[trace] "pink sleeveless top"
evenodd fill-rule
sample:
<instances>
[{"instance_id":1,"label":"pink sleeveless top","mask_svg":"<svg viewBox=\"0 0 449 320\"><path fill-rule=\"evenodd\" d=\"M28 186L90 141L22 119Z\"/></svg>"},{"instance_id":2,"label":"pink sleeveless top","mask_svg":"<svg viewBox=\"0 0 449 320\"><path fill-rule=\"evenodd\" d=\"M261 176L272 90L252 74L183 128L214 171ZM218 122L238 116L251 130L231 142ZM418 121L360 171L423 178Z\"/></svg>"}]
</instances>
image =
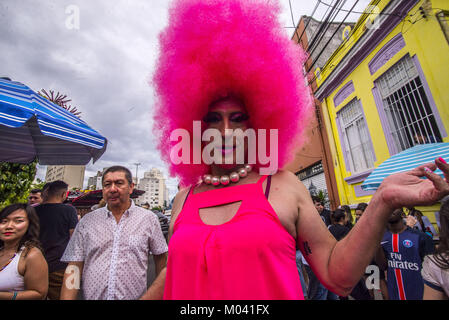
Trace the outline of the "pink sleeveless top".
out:
<instances>
[{"instance_id":1,"label":"pink sleeveless top","mask_svg":"<svg viewBox=\"0 0 449 320\"><path fill-rule=\"evenodd\" d=\"M267 300L304 299L296 263L296 241L285 229L264 194L262 185L267 176L263 176L257 183L230 186L225 188L209 190L195 194L190 190L183 207L175 222L173 235L170 240L164 295L164 299L189 300ZM206 225L199 216L199 208L217 206L238 201L242 201L239 209L231 220L220 225Z\"/></svg>"}]
</instances>

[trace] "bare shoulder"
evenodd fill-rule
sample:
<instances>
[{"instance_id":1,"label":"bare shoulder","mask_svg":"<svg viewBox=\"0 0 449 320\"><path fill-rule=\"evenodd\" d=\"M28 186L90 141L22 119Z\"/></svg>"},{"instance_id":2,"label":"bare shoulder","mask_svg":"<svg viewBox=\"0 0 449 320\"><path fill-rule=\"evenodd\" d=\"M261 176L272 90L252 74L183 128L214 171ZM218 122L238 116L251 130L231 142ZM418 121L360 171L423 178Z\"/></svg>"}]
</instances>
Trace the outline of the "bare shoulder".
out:
<instances>
[{"instance_id":1,"label":"bare shoulder","mask_svg":"<svg viewBox=\"0 0 449 320\"><path fill-rule=\"evenodd\" d=\"M29 262L33 263L34 262L41 262L44 260L45 262L45 259L41 250L35 247L33 247L29 249L25 249L23 253L22 252L22 256L26 259L27 263Z\"/></svg>"},{"instance_id":2,"label":"bare shoulder","mask_svg":"<svg viewBox=\"0 0 449 320\"><path fill-rule=\"evenodd\" d=\"M170 222L169 231L169 239L171 236L173 231L173 227L176 220L178 216L182 209L184 203L190 190L190 187L185 187L187 188L182 188L176 195L173 201L173 203Z\"/></svg>"},{"instance_id":3,"label":"bare shoulder","mask_svg":"<svg viewBox=\"0 0 449 320\"><path fill-rule=\"evenodd\" d=\"M279 194L278 199L280 199L282 203L291 203L295 207L295 211L297 216L302 216L314 213L315 208L309 192L305 185L301 182L297 176L291 172L282 170L277 173L273 176L273 184L275 191Z\"/></svg>"},{"instance_id":4,"label":"bare shoulder","mask_svg":"<svg viewBox=\"0 0 449 320\"><path fill-rule=\"evenodd\" d=\"M284 170L280 170L275 174L273 175L273 179L280 180L278 181L283 181L289 183L295 183L295 181L299 181L299 180L296 175L291 172L292 171Z\"/></svg>"},{"instance_id":5,"label":"bare shoulder","mask_svg":"<svg viewBox=\"0 0 449 320\"><path fill-rule=\"evenodd\" d=\"M273 176L272 180L274 184L279 187L282 191L291 192L295 194L301 198L309 193L306 188L296 175L289 171L285 170L280 170Z\"/></svg>"},{"instance_id":6,"label":"bare shoulder","mask_svg":"<svg viewBox=\"0 0 449 320\"><path fill-rule=\"evenodd\" d=\"M183 205L190 190L190 187L185 187L187 188L182 188L176 195L173 202L172 212L172 217L174 217L173 215L177 215L181 210Z\"/></svg>"},{"instance_id":7,"label":"bare shoulder","mask_svg":"<svg viewBox=\"0 0 449 320\"><path fill-rule=\"evenodd\" d=\"M19 274L24 275L27 270L32 270L35 272L39 270L46 273L48 269L47 263L41 250L35 247L31 247L30 249L26 249L22 251L21 258L19 264Z\"/></svg>"}]
</instances>

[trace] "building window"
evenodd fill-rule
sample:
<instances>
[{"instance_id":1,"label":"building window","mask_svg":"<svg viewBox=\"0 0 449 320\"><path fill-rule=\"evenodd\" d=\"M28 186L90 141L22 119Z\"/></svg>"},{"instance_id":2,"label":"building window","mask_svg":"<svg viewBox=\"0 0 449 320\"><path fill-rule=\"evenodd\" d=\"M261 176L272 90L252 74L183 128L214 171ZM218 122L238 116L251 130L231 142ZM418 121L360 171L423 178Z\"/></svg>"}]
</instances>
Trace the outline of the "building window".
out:
<instances>
[{"instance_id":1,"label":"building window","mask_svg":"<svg viewBox=\"0 0 449 320\"><path fill-rule=\"evenodd\" d=\"M313 165L297 173L298 178L302 181L306 179L316 175L324 172L324 170L321 162L318 163Z\"/></svg>"},{"instance_id":2,"label":"building window","mask_svg":"<svg viewBox=\"0 0 449 320\"><path fill-rule=\"evenodd\" d=\"M342 145L346 159L352 173L360 173L374 167L374 153L368 130L360 102L359 100L353 99L337 113L337 120L339 124L343 141Z\"/></svg>"},{"instance_id":3,"label":"building window","mask_svg":"<svg viewBox=\"0 0 449 320\"><path fill-rule=\"evenodd\" d=\"M397 152L407 149L417 144L426 143L441 142L441 134L438 128L434 115L427 97L417 70L412 59L407 55L381 76L376 82L383 101L383 106L388 122L390 133L393 139Z\"/></svg>"}]
</instances>

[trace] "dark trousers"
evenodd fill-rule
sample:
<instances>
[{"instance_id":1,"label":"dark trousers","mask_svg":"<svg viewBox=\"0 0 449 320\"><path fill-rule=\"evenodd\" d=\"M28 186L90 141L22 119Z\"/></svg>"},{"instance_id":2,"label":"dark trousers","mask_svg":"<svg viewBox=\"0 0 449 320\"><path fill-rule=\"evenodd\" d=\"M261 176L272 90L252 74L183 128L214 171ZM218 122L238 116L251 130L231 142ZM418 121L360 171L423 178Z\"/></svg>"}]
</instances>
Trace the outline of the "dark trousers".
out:
<instances>
[{"instance_id":1,"label":"dark trousers","mask_svg":"<svg viewBox=\"0 0 449 320\"><path fill-rule=\"evenodd\" d=\"M48 290L47 297L50 300L59 300L60 298L60 294L64 276L65 270L66 269L62 270L59 270L49 273L49 286Z\"/></svg>"},{"instance_id":2,"label":"dark trousers","mask_svg":"<svg viewBox=\"0 0 449 320\"><path fill-rule=\"evenodd\" d=\"M365 283L364 279L362 278L356 285L353 289L350 294L350 296L356 300L373 300L373 298L370 294L369 291L366 286ZM348 298L346 297L340 297L341 300L348 300Z\"/></svg>"}]
</instances>

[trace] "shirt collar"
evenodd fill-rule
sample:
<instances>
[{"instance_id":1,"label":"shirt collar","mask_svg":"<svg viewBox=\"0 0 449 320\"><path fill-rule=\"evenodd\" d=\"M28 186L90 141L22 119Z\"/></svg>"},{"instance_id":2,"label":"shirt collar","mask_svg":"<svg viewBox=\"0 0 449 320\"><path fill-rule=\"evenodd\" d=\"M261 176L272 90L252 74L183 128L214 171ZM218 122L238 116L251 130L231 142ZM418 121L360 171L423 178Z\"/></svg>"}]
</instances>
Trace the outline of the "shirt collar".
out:
<instances>
[{"instance_id":1,"label":"shirt collar","mask_svg":"<svg viewBox=\"0 0 449 320\"><path fill-rule=\"evenodd\" d=\"M132 213L136 207L133 200L131 199L130 198L131 203L130 207L124 212L124 216L127 217L129 217ZM106 205L103 207L106 213L106 217L112 217L112 212L108 209L108 205Z\"/></svg>"}]
</instances>

